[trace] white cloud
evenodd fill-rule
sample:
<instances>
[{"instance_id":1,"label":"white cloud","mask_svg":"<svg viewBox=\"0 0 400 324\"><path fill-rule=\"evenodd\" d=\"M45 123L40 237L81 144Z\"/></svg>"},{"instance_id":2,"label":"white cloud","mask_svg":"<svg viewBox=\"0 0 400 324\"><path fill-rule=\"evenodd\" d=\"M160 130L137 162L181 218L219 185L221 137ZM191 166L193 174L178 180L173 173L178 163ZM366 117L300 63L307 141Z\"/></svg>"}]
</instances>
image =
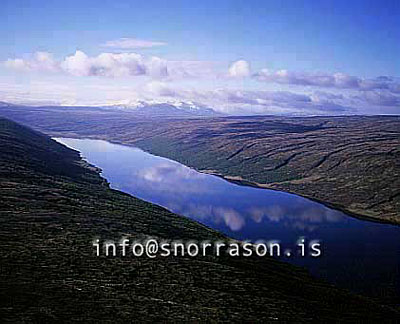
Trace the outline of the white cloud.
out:
<instances>
[{"instance_id":1,"label":"white cloud","mask_svg":"<svg viewBox=\"0 0 400 324\"><path fill-rule=\"evenodd\" d=\"M230 77L241 78L246 77L250 75L250 65L247 61L243 60L239 60L233 63L232 63L228 70L228 74Z\"/></svg>"},{"instance_id":2,"label":"white cloud","mask_svg":"<svg viewBox=\"0 0 400 324\"><path fill-rule=\"evenodd\" d=\"M152 96L157 97L161 96L164 97L179 97L179 94L174 90L170 87L168 87L166 83L157 81L153 81L148 83L144 86L143 90L147 92Z\"/></svg>"},{"instance_id":3,"label":"white cloud","mask_svg":"<svg viewBox=\"0 0 400 324\"><path fill-rule=\"evenodd\" d=\"M27 71L62 72L76 76L92 76L115 77L123 77L145 75L155 77L164 77L168 76L167 64L165 60L155 57L146 58L139 54L135 53L102 53L97 56L90 57L83 52L78 50L72 55L66 57L61 61L55 61L50 53L39 52L29 59L10 59L5 62L5 65L10 68Z\"/></svg>"},{"instance_id":4,"label":"white cloud","mask_svg":"<svg viewBox=\"0 0 400 324\"><path fill-rule=\"evenodd\" d=\"M144 40L132 38L121 38L116 40L108 41L103 45L105 47L121 49L133 49L144 48L148 48L167 45L165 42L153 41Z\"/></svg>"},{"instance_id":5,"label":"white cloud","mask_svg":"<svg viewBox=\"0 0 400 324\"><path fill-rule=\"evenodd\" d=\"M52 54L45 52L37 52L30 57L24 58L9 59L3 63L8 68L21 71L52 72L58 72L80 77L91 76L111 77L115 78L119 77L148 76L154 78L167 78L171 80L188 79L208 79L216 77L215 67L213 62L201 61L168 61L156 56L146 56L136 53L102 53L96 56L89 56L82 51L78 50L75 53L57 61L53 58Z\"/></svg>"},{"instance_id":6,"label":"white cloud","mask_svg":"<svg viewBox=\"0 0 400 324\"><path fill-rule=\"evenodd\" d=\"M8 59L5 63L6 67L18 70L25 71L33 70L36 71L51 71L53 72L59 70L59 67L57 63L54 59L52 54L47 52L36 52L31 59L27 60L18 58L16 59Z\"/></svg>"},{"instance_id":7,"label":"white cloud","mask_svg":"<svg viewBox=\"0 0 400 324\"><path fill-rule=\"evenodd\" d=\"M166 68L162 64L162 60L157 58L150 58L149 60L145 60L140 54L132 53L122 53L118 54L110 53L102 53L95 57L89 57L84 53L78 50L74 55L68 56L61 64L63 70L73 75L82 76L94 76L117 77L122 77L144 75L158 75L162 76L167 74Z\"/></svg>"},{"instance_id":8,"label":"white cloud","mask_svg":"<svg viewBox=\"0 0 400 324\"><path fill-rule=\"evenodd\" d=\"M152 57L151 57L147 64L147 71L150 76L155 77L165 77L169 75L167 65L167 61L155 56L154 56Z\"/></svg>"},{"instance_id":9,"label":"white cloud","mask_svg":"<svg viewBox=\"0 0 400 324\"><path fill-rule=\"evenodd\" d=\"M23 59L22 59L16 58L18 59L9 59L6 61L4 63L6 67L17 70L29 70L29 67Z\"/></svg>"},{"instance_id":10,"label":"white cloud","mask_svg":"<svg viewBox=\"0 0 400 324\"><path fill-rule=\"evenodd\" d=\"M69 56L68 55L62 63L61 61L61 66L63 70L73 75L78 76L85 76L90 75L91 71L91 61L90 63L89 58L84 52L78 51L73 55Z\"/></svg>"}]
</instances>

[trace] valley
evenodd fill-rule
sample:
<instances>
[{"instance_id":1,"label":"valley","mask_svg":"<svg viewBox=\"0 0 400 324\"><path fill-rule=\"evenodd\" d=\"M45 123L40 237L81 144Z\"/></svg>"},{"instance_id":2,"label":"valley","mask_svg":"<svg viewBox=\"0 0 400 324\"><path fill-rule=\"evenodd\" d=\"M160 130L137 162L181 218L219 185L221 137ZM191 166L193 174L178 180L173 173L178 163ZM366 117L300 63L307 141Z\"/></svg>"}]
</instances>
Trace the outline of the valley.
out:
<instances>
[{"instance_id":1,"label":"valley","mask_svg":"<svg viewBox=\"0 0 400 324\"><path fill-rule=\"evenodd\" d=\"M396 116L299 117L254 116L195 118L140 118L131 111L105 111L93 108L18 107L1 107L0 114L56 137L103 139L115 143L136 146L156 155L167 157L199 170L251 185L295 193L324 203L358 217L394 223L400 223L400 118Z\"/></svg>"},{"instance_id":2,"label":"valley","mask_svg":"<svg viewBox=\"0 0 400 324\"><path fill-rule=\"evenodd\" d=\"M98 175L98 169L81 162L78 153L54 141L47 136L3 118L0 121L0 220L0 263L0 310L1 318L7 322L91 321L114 322L136 318L156 321L179 318L184 321L258 320L271 321L277 318L282 321L308 322L314 318L320 320L399 319L398 310L334 287L311 277L301 269L272 259L215 257L210 256L205 259L187 258L117 258L95 257L91 243L94 236L102 236L112 239L124 235L131 238L141 238L149 236L172 239L224 240L223 235L200 224L156 206L110 188L106 181Z\"/></svg>"}]
</instances>

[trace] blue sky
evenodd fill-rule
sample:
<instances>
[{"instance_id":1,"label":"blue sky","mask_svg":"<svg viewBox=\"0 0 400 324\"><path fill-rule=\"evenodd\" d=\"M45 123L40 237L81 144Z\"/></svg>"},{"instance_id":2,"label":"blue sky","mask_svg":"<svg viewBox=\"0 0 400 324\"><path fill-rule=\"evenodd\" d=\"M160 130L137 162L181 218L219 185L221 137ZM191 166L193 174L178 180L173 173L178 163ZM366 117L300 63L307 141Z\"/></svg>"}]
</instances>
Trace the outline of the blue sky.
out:
<instances>
[{"instance_id":1,"label":"blue sky","mask_svg":"<svg viewBox=\"0 0 400 324\"><path fill-rule=\"evenodd\" d=\"M258 113L336 114L341 113L399 113L400 41L400 1L148 1L14 1L3 0L0 4L0 59L3 63L0 69L0 99L16 102L75 104L133 104L139 101L172 102L187 102L217 107L228 112L252 111Z\"/></svg>"}]
</instances>

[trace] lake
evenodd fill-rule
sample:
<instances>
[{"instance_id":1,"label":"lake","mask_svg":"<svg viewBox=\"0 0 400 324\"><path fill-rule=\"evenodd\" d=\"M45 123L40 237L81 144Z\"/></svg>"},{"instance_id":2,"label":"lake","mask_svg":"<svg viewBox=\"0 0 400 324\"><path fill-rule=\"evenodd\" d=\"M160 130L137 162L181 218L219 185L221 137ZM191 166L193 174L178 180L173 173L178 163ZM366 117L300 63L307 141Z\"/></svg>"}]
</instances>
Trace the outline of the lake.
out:
<instances>
[{"instance_id":1,"label":"lake","mask_svg":"<svg viewBox=\"0 0 400 324\"><path fill-rule=\"evenodd\" d=\"M280 260L305 267L314 275L342 287L383 299L388 302L400 304L400 227L391 225L357 219L308 199L288 193L233 184L219 177L198 172L175 161L153 155L134 147L119 145L99 140L59 138L55 140L81 152L84 159L102 169L102 176L108 180L112 188L120 190L139 198L164 207L175 213L188 217L226 234L233 238L255 242L259 240L277 240L284 246L294 246L300 237L304 237L306 241L319 240L322 247L322 255L318 258L294 256L289 258L281 255Z\"/></svg>"}]
</instances>

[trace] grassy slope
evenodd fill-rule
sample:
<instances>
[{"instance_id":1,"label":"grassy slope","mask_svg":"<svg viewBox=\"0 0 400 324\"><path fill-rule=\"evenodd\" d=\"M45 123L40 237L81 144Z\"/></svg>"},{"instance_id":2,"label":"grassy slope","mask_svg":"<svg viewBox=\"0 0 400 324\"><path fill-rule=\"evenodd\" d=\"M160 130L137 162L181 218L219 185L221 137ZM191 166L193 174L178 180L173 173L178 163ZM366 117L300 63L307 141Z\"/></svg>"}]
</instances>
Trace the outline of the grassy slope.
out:
<instances>
[{"instance_id":1,"label":"grassy slope","mask_svg":"<svg viewBox=\"0 0 400 324\"><path fill-rule=\"evenodd\" d=\"M394 117L294 118L290 119L257 117L257 118L238 118L190 121L184 123L174 122L162 127L162 136L155 136L150 133L140 132L142 138L136 139L137 134L132 135L133 140L115 136L116 140L136 145L155 154L172 158L200 170L211 172L227 178L264 187L296 193L336 207L354 215L396 223L400 223L400 118Z\"/></svg>"},{"instance_id":2,"label":"grassy slope","mask_svg":"<svg viewBox=\"0 0 400 324\"><path fill-rule=\"evenodd\" d=\"M311 319L327 320L352 319L386 320L400 318L399 312L376 304L368 300L337 289L313 279L298 268L269 259L197 258L107 258L94 256L91 241L94 236L118 240L122 234L135 238L149 235L171 239L220 239L221 235L199 224L158 207L109 188L94 168L83 163L76 152L56 143L46 136L4 119L0 119L0 245L0 316L3 321L87 321L120 322L135 319L160 320L164 319L197 320L275 321L273 319L304 321Z\"/></svg>"}]
</instances>

